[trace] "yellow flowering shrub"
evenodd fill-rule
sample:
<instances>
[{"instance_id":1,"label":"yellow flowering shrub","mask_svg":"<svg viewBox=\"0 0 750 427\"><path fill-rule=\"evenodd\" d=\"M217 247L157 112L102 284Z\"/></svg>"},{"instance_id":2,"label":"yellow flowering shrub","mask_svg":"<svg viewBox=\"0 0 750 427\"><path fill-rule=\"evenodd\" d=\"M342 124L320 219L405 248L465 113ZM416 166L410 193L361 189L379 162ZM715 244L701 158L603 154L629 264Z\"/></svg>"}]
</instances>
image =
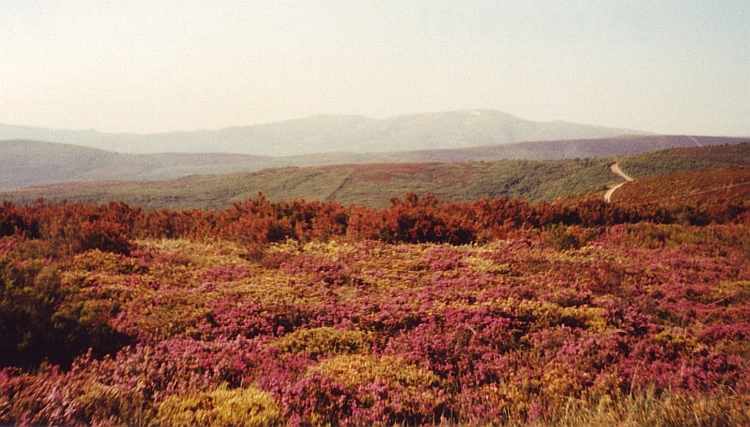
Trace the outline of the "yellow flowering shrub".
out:
<instances>
[{"instance_id":1,"label":"yellow flowering shrub","mask_svg":"<svg viewBox=\"0 0 750 427\"><path fill-rule=\"evenodd\" d=\"M299 387L294 392L300 395L294 398L302 405L297 409L302 413L292 421L305 425L336 425L340 424L353 425L376 421L383 424L392 424L397 423L413 425L434 422L445 409L447 397L439 386L439 378L432 372L408 363L400 358L385 356L380 358L362 355L340 355L324 361L309 369Z\"/></svg>"},{"instance_id":2,"label":"yellow flowering shrub","mask_svg":"<svg viewBox=\"0 0 750 427\"><path fill-rule=\"evenodd\" d=\"M346 331L328 327L319 327L321 328L302 329L286 335L272 343L281 351L286 352L300 354L304 353L314 358L331 355L347 354L368 353L370 348L370 343L371 337L367 334L361 331Z\"/></svg>"},{"instance_id":3,"label":"yellow flowering shrub","mask_svg":"<svg viewBox=\"0 0 750 427\"><path fill-rule=\"evenodd\" d=\"M153 426L227 427L232 426L267 426L278 425L282 423L282 412L277 404L268 393L252 387L240 389L227 389L222 387L213 391L199 393L187 396L172 396L168 398L159 406L157 415L152 422Z\"/></svg>"}]
</instances>

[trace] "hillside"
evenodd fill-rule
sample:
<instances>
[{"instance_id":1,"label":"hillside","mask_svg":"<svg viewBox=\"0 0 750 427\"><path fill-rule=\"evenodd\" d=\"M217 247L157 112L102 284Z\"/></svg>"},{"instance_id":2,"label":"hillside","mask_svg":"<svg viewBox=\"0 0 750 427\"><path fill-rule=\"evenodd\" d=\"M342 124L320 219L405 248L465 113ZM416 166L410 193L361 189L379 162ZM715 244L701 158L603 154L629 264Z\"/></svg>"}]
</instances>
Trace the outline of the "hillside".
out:
<instances>
[{"instance_id":1,"label":"hillside","mask_svg":"<svg viewBox=\"0 0 750 427\"><path fill-rule=\"evenodd\" d=\"M541 141L498 145L452 150L435 150L380 153L322 153L300 156L266 157L220 153L190 154L186 153L138 154L120 154L66 144L31 141L0 141L0 158L4 160L0 172L0 191L55 183L93 181L136 181L173 179L188 176L240 172L254 172L270 168L319 166L341 164L449 162L491 161L509 159L536 160L616 156L666 148L700 145L706 146L739 143L748 139L731 138L680 136L632 136L613 138L559 141Z\"/></svg>"},{"instance_id":2,"label":"hillside","mask_svg":"<svg viewBox=\"0 0 750 427\"><path fill-rule=\"evenodd\" d=\"M301 198L308 200L336 200L345 204L351 203L386 208L392 196L402 196L408 191L421 193L431 192L446 200L465 201L487 198L521 198L529 200L552 200L573 195L602 191L609 185L619 182L619 178L610 172L608 166L616 160L626 172L638 178L688 171L744 166L750 167L750 143L709 147L681 148L611 158L536 161L530 160L505 160L490 162L362 164L270 169L257 172L193 176L172 180L141 182L117 182L113 181L61 184L29 188L1 193L0 198L19 204L31 203L40 196L50 200L89 201L97 203L119 200L146 208L186 208L223 209L235 202L253 197L261 192L274 201Z\"/></svg>"},{"instance_id":3,"label":"hillside","mask_svg":"<svg viewBox=\"0 0 750 427\"><path fill-rule=\"evenodd\" d=\"M223 173L260 170L268 161L263 157L231 154L200 154L178 153L141 155L116 153L74 145L34 141L11 140L13 141L0 141L0 158L2 162L0 169L0 190L8 190L32 186L68 182L111 180L157 180L172 179L190 175Z\"/></svg>"},{"instance_id":4,"label":"hillside","mask_svg":"<svg viewBox=\"0 0 750 427\"><path fill-rule=\"evenodd\" d=\"M729 168L739 166L750 166L750 142L737 144L696 147L685 147L639 154L625 157L619 162L621 167L630 175L636 179L650 176L719 168Z\"/></svg>"},{"instance_id":5,"label":"hillside","mask_svg":"<svg viewBox=\"0 0 750 427\"><path fill-rule=\"evenodd\" d=\"M324 153L302 156L292 156L276 158L271 166L312 166L334 164L365 163L397 163L490 161L511 159L546 160L616 156L680 147L700 147L740 143L750 141L750 138L664 135L628 135L608 138L536 141L491 145L459 149L449 149L380 153L354 153L346 152Z\"/></svg>"},{"instance_id":6,"label":"hillside","mask_svg":"<svg viewBox=\"0 0 750 427\"><path fill-rule=\"evenodd\" d=\"M664 175L658 175L630 182L620 188L614 195L612 202L638 203L658 202L661 206L684 203L688 201L703 203L714 203L718 201L742 202L750 199L750 166L729 168L702 170Z\"/></svg>"},{"instance_id":7,"label":"hillside","mask_svg":"<svg viewBox=\"0 0 750 427\"><path fill-rule=\"evenodd\" d=\"M114 158L118 155L106 151L91 149L73 145L44 143L28 141L0 141L0 158L2 162L0 169L0 190L4 190L35 185L41 185L54 182L79 181L93 170L106 168L112 165Z\"/></svg>"},{"instance_id":8,"label":"hillside","mask_svg":"<svg viewBox=\"0 0 750 427\"><path fill-rule=\"evenodd\" d=\"M270 200L291 200L299 197L308 200L336 200L345 204L351 203L379 207L387 207L392 196L402 196L409 191L420 193L430 192L447 200L462 201L498 197L554 200L559 197L600 189L618 179L608 171L609 160L512 161L457 163L375 164L275 169L252 173L188 177L170 181L74 183L24 189L0 194L0 198L19 204L31 203L40 196L50 200L89 201L103 204L111 200L121 200L131 205L152 208L168 207L175 209L193 208L212 209L225 209L234 202L246 200L261 192Z\"/></svg>"},{"instance_id":9,"label":"hillside","mask_svg":"<svg viewBox=\"0 0 750 427\"><path fill-rule=\"evenodd\" d=\"M356 116L317 116L268 124L212 130L150 134L104 133L90 130L82 131L56 130L20 126L0 125L0 140L23 139L73 144L123 153L203 152L245 154L263 156L287 156L329 152L350 152L354 153L451 149L529 141L605 138L628 134L645 134L637 131L599 127L562 122L539 123L520 119L504 113L490 110L474 110L400 116L379 120Z\"/></svg>"}]
</instances>

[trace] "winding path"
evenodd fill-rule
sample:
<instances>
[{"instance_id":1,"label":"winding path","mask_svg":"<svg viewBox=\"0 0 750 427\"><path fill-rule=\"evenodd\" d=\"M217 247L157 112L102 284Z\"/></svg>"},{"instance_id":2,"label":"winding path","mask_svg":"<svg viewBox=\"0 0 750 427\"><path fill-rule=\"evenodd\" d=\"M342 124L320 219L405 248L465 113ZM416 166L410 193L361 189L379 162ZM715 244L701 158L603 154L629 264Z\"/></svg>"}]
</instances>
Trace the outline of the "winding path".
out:
<instances>
[{"instance_id":1,"label":"winding path","mask_svg":"<svg viewBox=\"0 0 750 427\"><path fill-rule=\"evenodd\" d=\"M623 185L627 182L633 181L634 179L628 175L623 172L617 163L613 163L610 167L610 170L615 174L625 179L625 181L615 185L606 192L604 196L605 201L609 203L611 200L612 194Z\"/></svg>"}]
</instances>

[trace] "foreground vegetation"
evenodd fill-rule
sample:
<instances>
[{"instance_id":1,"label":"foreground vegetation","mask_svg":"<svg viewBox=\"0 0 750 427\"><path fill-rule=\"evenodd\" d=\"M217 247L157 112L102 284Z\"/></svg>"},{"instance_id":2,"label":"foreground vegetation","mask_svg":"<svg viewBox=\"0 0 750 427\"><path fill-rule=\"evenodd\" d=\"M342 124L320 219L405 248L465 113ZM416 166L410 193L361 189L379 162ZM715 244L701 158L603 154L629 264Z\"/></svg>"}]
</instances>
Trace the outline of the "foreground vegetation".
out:
<instances>
[{"instance_id":1,"label":"foreground vegetation","mask_svg":"<svg viewBox=\"0 0 750 427\"><path fill-rule=\"evenodd\" d=\"M95 205L37 203L18 207L6 202L0 208L0 424L37 425L449 425L602 425L725 426L750 424L750 202L746 199L676 203L665 208L651 203L607 204L596 198L553 203L498 199L459 204L444 204L434 197L410 194L382 210L329 203L271 202L260 197L222 211L145 211L119 203Z\"/></svg>"}]
</instances>

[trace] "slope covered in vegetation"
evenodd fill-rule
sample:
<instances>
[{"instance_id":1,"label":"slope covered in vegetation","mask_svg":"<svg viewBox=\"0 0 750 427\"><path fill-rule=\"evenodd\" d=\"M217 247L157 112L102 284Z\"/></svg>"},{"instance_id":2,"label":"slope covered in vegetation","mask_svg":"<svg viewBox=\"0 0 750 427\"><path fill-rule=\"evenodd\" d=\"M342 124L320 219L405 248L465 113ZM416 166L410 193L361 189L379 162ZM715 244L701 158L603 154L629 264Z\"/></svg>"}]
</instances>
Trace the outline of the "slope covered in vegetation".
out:
<instances>
[{"instance_id":1,"label":"slope covered in vegetation","mask_svg":"<svg viewBox=\"0 0 750 427\"><path fill-rule=\"evenodd\" d=\"M458 204L443 204L434 197L410 194L381 210L332 203L270 202L260 197L223 211L146 211L117 202L102 206L40 203L19 207L4 203L0 212L0 424L87 425L525 425L740 425L750 423L750 201L742 199L707 210L713 201L669 205L605 203L598 199L575 199L555 203L497 199Z\"/></svg>"},{"instance_id":2,"label":"slope covered in vegetation","mask_svg":"<svg viewBox=\"0 0 750 427\"><path fill-rule=\"evenodd\" d=\"M632 155L623 157L619 163L623 170L636 179L658 175L664 175L677 173L713 169L728 168L742 166L750 166L750 142L737 144L697 147L676 148Z\"/></svg>"},{"instance_id":3,"label":"slope covered in vegetation","mask_svg":"<svg viewBox=\"0 0 750 427\"><path fill-rule=\"evenodd\" d=\"M559 160L505 160L489 162L443 163L386 163L270 169L254 173L193 176L172 181L73 183L34 188L2 193L0 197L21 204L33 203L39 196L51 201L68 200L101 204L113 200L119 200L148 209L160 208L183 209L189 208L210 209L226 209L236 202L241 202L262 192L269 200L280 201L298 198L317 201L336 200L344 204L366 205L381 208L388 207L390 197L411 191L419 194L432 193L445 200L459 202L496 197L551 201L575 195L593 194L620 180L608 170L610 164L618 161L623 170L637 178L689 171L750 165L750 143L675 149L621 157Z\"/></svg>"},{"instance_id":4,"label":"slope covered in vegetation","mask_svg":"<svg viewBox=\"0 0 750 427\"><path fill-rule=\"evenodd\" d=\"M722 137L684 136L629 136L625 137L579 140L540 141L492 145L472 148L370 153L340 152L324 152L297 156L269 157L221 153L194 153L124 154L73 145L25 140L0 140L0 156L3 160L3 166L0 170L0 192L35 186L57 184L68 182L123 181L150 181L176 179L189 176L200 175L259 172L264 169L376 163L441 163L509 160L513 159L540 160L611 157L673 147L700 145L704 146L740 143L748 139Z\"/></svg>"},{"instance_id":5,"label":"slope covered in vegetation","mask_svg":"<svg viewBox=\"0 0 750 427\"><path fill-rule=\"evenodd\" d=\"M739 200L750 200L750 166L723 169L714 169L679 173L668 175L659 175L631 182L620 188L613 199L614 201L631 203L658 202L663 205L677 205L684 204L686 200L708 204L718 204Z\"/></svg>"},{"instance_id":6,"label":"slope covered in vegetation","mask_svg":"<svg viewBox=\"0 0 750 427\"><path fill-rule=\"evenodd\" d=\"M497 197L554 200L559 197L597 190L618 179L608 171L608 159L586 159L554 161L509 161L458 163L375 164L276 169L247 174L232 174L190 177L172 181L118 183L114 182L70 184L27 189L6 193L1 196L18 204L33 203L39 196L55 202L61 200L101 203L118 200L146 208L173 208L226 209L236 202L245 200L261 192L270 200L278 201L298 198L323 201L329 200L383 208L388 206L390 197L411 191L423 194L430 192L446 200L463 201Z\"/></svg>"}]
</instances>

